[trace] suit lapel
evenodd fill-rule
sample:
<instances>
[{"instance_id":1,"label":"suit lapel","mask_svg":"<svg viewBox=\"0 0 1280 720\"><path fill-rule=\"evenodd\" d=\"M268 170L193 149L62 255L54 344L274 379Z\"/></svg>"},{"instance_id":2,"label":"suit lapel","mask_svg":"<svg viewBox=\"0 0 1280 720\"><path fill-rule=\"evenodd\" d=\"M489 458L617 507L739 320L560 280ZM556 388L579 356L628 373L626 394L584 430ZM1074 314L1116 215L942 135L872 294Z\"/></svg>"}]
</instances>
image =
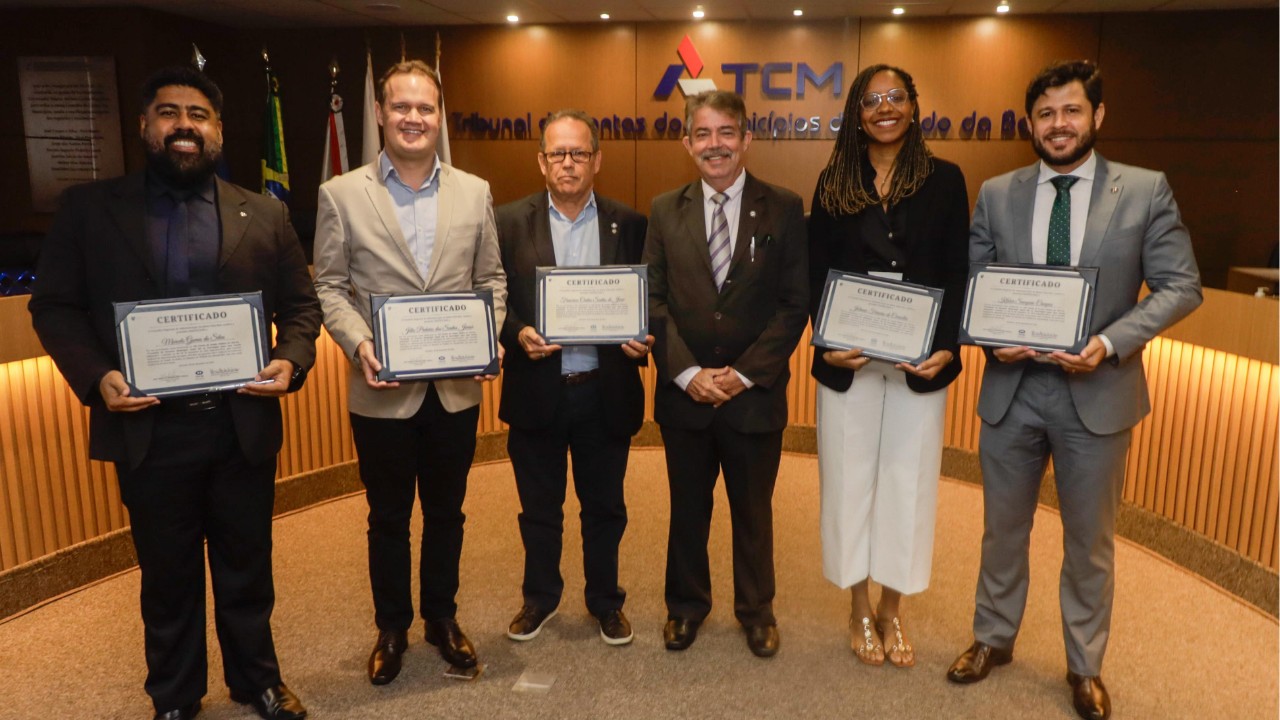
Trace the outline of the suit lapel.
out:
<instances>
[{"instance_id":1,"label":"suit lapel","mask_svg":"<svg viewBox=\"0 0 1280 720\"><path fill-rule=\"evenodd\" d=\"M146 230L146 218L145 173L140 172L122 178L115 188L115 202L109 207L109 212L118 230L128 246L135 252L148 269L151 277L164 279L164 273L156 265L156 261L148 240Z\"/></svg>"},{"instance_id":2,"label":"suit lapel","mask_svg":"<svg viewBox=\"0 0 1280 720\"><path fill-rule=\"evenodd\" d=\"M388 237L392 238L393 243L409 266L417 272L418 265L409 248L401 230L390 194L383 181L378 175L378 164L374 163L366 166L366 193L379 219L383 225Z\"/></svg>"},{"instance_id":3,"label":"suit lapel","mask_svg":"<svg viewBox=\"0 0 1280 720\"><path fill-rule=\"evenodd\" d=\"M1084 236L1079 259L1079 266L1096 266L1096 258L1101 248L1102 241L1107 231L1122 192L1119 173L1112 173L1107 162L1098 154Z\"/></svg>"},{"instance_id":4,"label":"suit lapel","mask_svg":"<svg viewBox=\"0 0 1280 720\"><path fill-rule=\"evenodd\" d=\"M685 231L695 246L694 254L699 257L708 277L714 286L714 277L711 264L705 220L701 181L697 180L687 186L681 197L683 205L680 212Z\"/></svg>"},{"instance_id":5,"label":"suit lapel","mask_svg":"<svg viewBox=\"0 0 1280 720\"><path fill-rule=\"evenodd\" d=\"M759 183L748 173L744 184L737 235L735 241L733 256L729 270L731 276L734 270L752 251L751 247L760 221L764 216L765 206L765 195L763 186Z\"/></svg>"},{"instance_id":6,"label":"suit lapel","mask_svg":"<svg viewBox=\"0 0 1280 720\"><path fill-rule=\"evenodd\" d=\"M534 246L535 255L539 266L555 266L557 262L550 227L550 202L547 193L541 193L530 203L529 226L529 236Z\"/></svg>"},{"instance_id":7,"label":"suit lapel","mask_svg":"<svg viewBox=\"0 0 1280 720\"><path fill-rule=\"evenodd\" d=\"M1028 264L1033 263L1032 244L1032 229L1039 162L1016 172L1010 191L1010 210L1017 263Z\"/></svg>"},{"instance_id":8,"label":"suit lapel","mask_svg":"<svg viewBox=\"0 0 1280 720\"><path fill-rule=\"evenodd\" d=\"M437 160L440 165L439 170L437 196L437 220L435 236L428 266L428 277L426 281L426 287L430 287L438 273L440 264L435 259L443 256L444 245L449 241L449 229L452 225L453 201L458 195L455 189L455 181L450 167Z\"/></svg>"},{"instance_id":9,"label":"suit lapel","mask_svg":"<svg viewBox=\"0 0 1280 720\"><path fill-rule=\"evenodd\" d=\"M222 233L218 267L223 268L242 240L250 221L247 209L247 199L241 190L219 178L216 182L218 208Z\"/></svg>"},{"instance_id":10,"label":"suit lapel","mask_svg":"<svg viewBox=\"0 0 1280 720\"><path fill-rule=\"evenodd\" d=\"M600 240L599 251L600 265L618 264L618 250L619 244L617 220L611 208L606 205L599 196L596 196L597 220Z\"/></svg>"}]
</instances>

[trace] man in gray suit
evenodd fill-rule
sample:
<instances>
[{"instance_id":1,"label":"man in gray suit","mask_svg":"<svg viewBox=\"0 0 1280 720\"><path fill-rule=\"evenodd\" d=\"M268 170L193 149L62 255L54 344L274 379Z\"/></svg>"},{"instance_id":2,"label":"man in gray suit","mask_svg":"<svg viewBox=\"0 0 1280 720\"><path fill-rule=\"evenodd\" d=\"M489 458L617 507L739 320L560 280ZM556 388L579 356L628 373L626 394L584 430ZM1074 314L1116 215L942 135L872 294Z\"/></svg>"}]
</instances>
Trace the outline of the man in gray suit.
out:
<instances>
[{"instance_id":1,"label":"man in gray suit","mask_svg":"<svg viewBox=\"0 0 1280 720\"><path fill-rule=\"evenodd\" d=\"M315 280L329 333L352 362L348 383L351 426L369 506L369 563L378 635L366 669L374 685L388 684L398 675L413 615L409 523L416 494L421 500L423 515L419 612L427 623L425 637L451 665L468 668L476 666L475 650L455 619L467 476L474 456L482 386L491 376L405 383L379 381L375 375L382 368L372 345L370 293L413 294L425 292L491 290L497 327L503 325L506 293L488 182L442 163L436 155L440 126L439 81L434 70L419 60L394 64L380 80L377 119L383 130L385 149L375 162L326 182L319 190L315 245Z\"/></svg>"},{"instance_id":2,"label":"man in gray suit","mask_svg":"<svg viewBox=\"0 0 1280 720\"><path fill-rule=\"evenodd\" d=\"M974 642L952 665L946 677L957 684L982 681L994 666L1010 662L1027 597L1029 537L1043 471L1052 455L1064 533L1064 556L1060 585L1060 602L1074 708L1086 720L1110 717L1110 699L1099 675L1109 633L1114 585L1114 529L1131 429L1150 409L1141 356L1146 343L1201 304L1199 276L1189 236L1163 173L1108 162L1091 149L1104 116L1101 75L1091 62L1079 61L1049 66L1029 84L1025 104L1032 126L1032 144L1042 162L987 181L980 191L971 226L971 261L1100 267L1088 342L1080 353L1039 353L1023 346L990 350L977 411L983 421L979 444L984 486L985 528L974 621ZM1143 281L1152 292L1138 301Z\"/></svg>"}]
</instances>

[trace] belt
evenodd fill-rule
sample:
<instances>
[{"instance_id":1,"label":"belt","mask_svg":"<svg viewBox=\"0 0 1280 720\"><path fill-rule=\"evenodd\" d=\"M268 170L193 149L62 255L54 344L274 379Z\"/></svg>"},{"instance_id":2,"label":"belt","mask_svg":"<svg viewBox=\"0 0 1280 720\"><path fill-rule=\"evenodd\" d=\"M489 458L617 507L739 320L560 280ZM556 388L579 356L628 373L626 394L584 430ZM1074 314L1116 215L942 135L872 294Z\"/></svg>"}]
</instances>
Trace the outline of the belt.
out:
<instances>
[{"instance_id":1,"label":"belt","mask_svg":"<svg viewBox=\"0 0 1280 720\"><path fill-rule=\"evenodd\" d=\"M176 413L183 413L202 412L215 409L221 406L225 400L225 393L205 393L201 394L162 399L159 407L162 411Z\"/></svg>"},{"instance_id":2,"label":"belt","mask_svg":"<svg viewBox=\"0 0 1280 720\"><path fill-rule=\"evenodd\" d=\"M561 375L562 383L567 386L572 386L581 385L593 381L598 378L599 372L598 368L589 371L570 373Z\"/></svg>"}]
</instances>

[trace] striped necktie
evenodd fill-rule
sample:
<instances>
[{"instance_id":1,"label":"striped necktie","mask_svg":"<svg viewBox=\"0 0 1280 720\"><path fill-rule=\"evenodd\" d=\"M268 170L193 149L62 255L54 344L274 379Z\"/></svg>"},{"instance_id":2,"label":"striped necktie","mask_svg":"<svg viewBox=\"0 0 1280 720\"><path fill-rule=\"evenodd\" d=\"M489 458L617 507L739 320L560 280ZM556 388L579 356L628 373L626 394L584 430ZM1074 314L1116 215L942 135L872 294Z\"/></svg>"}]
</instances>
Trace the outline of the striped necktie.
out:
<instances>
[{"instance_id":1,"label":"striped necktie","mask_svg":"<svg viewBox=\"0 0 1280 720\"><path fill-rule=\"evenodd\" d=\"M724 209L724 204L729 197L724 193L720 192L712 195L711 200L715 206L712 215L711 225L712 229L708 243L711 262L714 279L718 289L722 288L727 275L731 255L730 248L728 223Z\"/></svg>"},{"instance_id":2,"label":"striped necktie","mask_svg":"<svg viewBox=\"0 0 1280 720\"><path fill-rule=\"evenodd\" d=\"M1071 234L1070 230L1071 208L1070 188L1081 178L1069 175L1060 175L1050 179L1056 190L1056 196L1052 206L1049 224L1046 258L1047 265L1067 266L1071 264Z\"/></svg>"}]
</instances>

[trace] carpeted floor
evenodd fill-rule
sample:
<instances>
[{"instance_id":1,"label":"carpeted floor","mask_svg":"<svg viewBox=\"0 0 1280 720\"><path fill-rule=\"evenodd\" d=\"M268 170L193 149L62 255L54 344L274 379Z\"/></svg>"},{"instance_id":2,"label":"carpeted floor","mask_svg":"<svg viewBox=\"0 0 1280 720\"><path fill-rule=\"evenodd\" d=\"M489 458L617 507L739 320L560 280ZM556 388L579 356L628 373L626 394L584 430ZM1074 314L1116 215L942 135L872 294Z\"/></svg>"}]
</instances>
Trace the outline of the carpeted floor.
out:
<instances>
[{"instance_id":1,"label":"carpeted floor","mask_svg":"<svg viewBox=\"0 0 1280 720\"><path fill-rule=\"evenodd\" d=\"M1072 718L1056 597L1062 532L1057 514L1041 510L1033 536L1031 597L1015 661L975 687L954 686L943 679L946 667L968 643L981 528L981 489L955 481L942 482L932 587L905 604L905 623L920 658L914 670L861 667L848 649L848 596L821 578L816 461L809 456L785 456L775 496L778 615L783 649L772 661L752 657L732 616L727 505L719 491L710 550L717 606L690 651L670 654L661 647L662 593L668 501L661 449L639 449L633 452L626 488L631 520L622 548L622 578L637 639L630 647L606 647L583 606L576 501L566 507L565 596L558 616L530 644L507 641L504 628L519 607L522 554L516 523L517 501L509 464L478 466L471 474L459 617L488 669L472 683L443 678L444 664L414 628L403 674L391 685L376 689L365 680L364 667L374 636L365 554L363 497L347 497L281 518L275 523L276 642L285 678L317 718L588 718L592 719L705 718ZM1120 541L1113 635L1104 672L1118 718L1277 718L1277 622L1139 547ZM0 624L0 718L149 718L136 571L127 572ZM221 681L221 661L215 648L210 657L210 690L201 719L252 718L252 711L231 702ZM553 681L548 691L518 692L512 688L525 672Z\"/></svg>"}]
</instances>

